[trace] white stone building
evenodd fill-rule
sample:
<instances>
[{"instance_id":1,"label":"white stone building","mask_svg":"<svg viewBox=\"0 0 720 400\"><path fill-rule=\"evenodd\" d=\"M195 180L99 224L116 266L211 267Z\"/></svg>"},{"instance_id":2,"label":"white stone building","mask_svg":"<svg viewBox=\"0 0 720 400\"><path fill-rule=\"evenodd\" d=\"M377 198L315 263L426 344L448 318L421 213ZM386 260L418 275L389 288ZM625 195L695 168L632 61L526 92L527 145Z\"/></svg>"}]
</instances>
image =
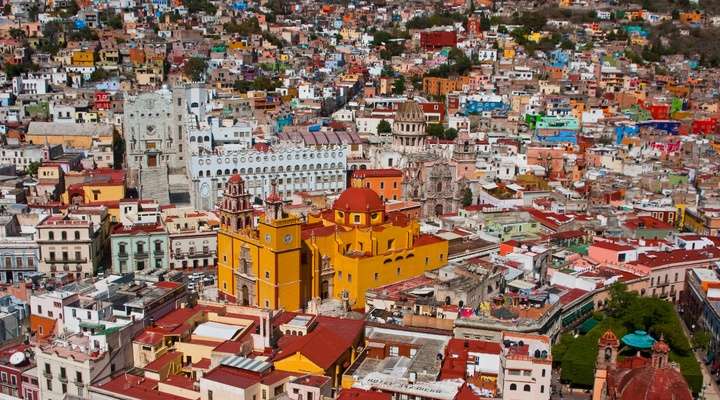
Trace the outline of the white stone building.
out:
<instances>
[{"instance_id":1,"label":"white stone building","mask_svg":"<svg viewBox=\"0 0 720 400\"><path fill-rule=\"evenodd\" d=\"M270 193L272 180L276 180L278 195L288 199L293 193L301 191L324 191L339 192L346 187L346 166L348 150L345 145L334 145L307 147L290 144L282 144L263 148L242 149L235 146L217 147L212 155L191 155L189 165L189 173L191 180L191 197L193 208L211 210L222 195L222 189L230 176L239 173L245 181L249 193L256 197L264 198Z\"/></svg>"}]
</instances>

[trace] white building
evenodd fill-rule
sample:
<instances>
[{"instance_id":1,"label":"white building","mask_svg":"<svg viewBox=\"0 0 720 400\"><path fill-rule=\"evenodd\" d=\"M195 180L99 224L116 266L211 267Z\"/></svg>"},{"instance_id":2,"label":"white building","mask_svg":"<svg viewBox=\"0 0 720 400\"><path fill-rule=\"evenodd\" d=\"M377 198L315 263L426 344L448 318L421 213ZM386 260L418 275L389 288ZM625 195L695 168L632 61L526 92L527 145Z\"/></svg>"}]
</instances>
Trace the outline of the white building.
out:
<instances>
[{"instance_id":1,"label":"white building","mask_svg":"<svg viewBox=\"0 0 720 400\"><path fill-rule=\"evenodd\" d=\"M12 79L12 86L13 94L17 95L26 94L36 95L37 94L46 94L48 91L49 83L47 79L41 78L25 78L18 76Z\"/></svg>"},{"instance_id":2,"label":"white building","mask_svg":"<svg viewBox=\"0 0 720 400\"><path fill-rule=\"evenodd\" d=\"M550 396L552 368L552 360L549 337L545 336L524 334L515 334L511 332L503 332L502 341L504 347L501 356L501 367L498 379L498 386L504 400L523 400L527 399L542 400L548 400Z\"/></svg>"},{"instance_id":3,"label":"white building","mask_svg":"<svg viewBox=\"0 0 720 400\"><path fill-rule=\"evenodd\" d=\"M288 199L293 193L301 191L325 191L340 192L346 187L346 176L347 146L335 145L308 147L290 144L281 144L270 147L263 151L254 148L246 149L231 146L217 147L213 155L195 154L190 157L189 172L191 182L191 199L193 207L197 209L211 209L222 195L222 191L229 177L239 173L246 182L246 187L251 195L262 198L270 193L272 180L276 180L278 195Z\"/></svg>"}]
</instances>

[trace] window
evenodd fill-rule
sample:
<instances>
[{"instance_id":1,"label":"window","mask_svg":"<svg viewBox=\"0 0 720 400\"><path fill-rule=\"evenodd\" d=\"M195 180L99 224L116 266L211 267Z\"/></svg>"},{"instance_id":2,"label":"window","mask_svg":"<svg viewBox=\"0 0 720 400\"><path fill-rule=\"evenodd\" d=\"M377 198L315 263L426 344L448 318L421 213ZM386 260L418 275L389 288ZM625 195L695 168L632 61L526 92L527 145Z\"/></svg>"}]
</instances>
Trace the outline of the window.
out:
<instances>
[{"instance_id":1,"label":"window","mask_svg":"<svg viewBox=\"0 0 720 400\"><path fill-rule=\"evenodd\" d=\"M542 371L542 377L545 377L546 375L546 371L544 368Z\"/></svg>"},{"instance_id":2,"label":"window","mask_svg":"<svg viewBox=\"0 0 720 400\"><path fill-rule=\"evenodd\" d=\"M360 223L360 216L359 214L355 214L353 217L353 223L358 224Z\"/></svg>"},{"instance_id":3,"label":"window","mask_svg":"<svg viewBox=\"0 0 720 400\"><path fill-rule=\"evenodd\" d=\"M390 349L390 353L389 351L390 356L398 356L399 354L399 348L396 346L391 346Z\"/></svg>"},{"instance_id":4,"label":"window","mask_svg":"<svg viewBox=\"0 0 720 400\"><path fill-rule=\"evenodd\" d=\"M50 240L54 240L54 233L53 231L49 231L48 234L48 239Z\"/></svg>"},{"instance_id":5,"label":"window","mask_svg":"<svg viewBox=\"0 0 720 400\"><path fill-rule=\"evenodd\" d=\"M517 385L514 383L513 382L510 386L510 391L516 391L517 389Z\"/></svg>"},{"instance_id":6,"label":"window","mask_svg":"<svg viewBox=\"0 0 720 400\"><path fill-rule=\"evenodd\" d=\"M65 378L67 377L66 373L66 369L65 367L61 367L60 370L60 376L61 378Z\"/></svg>"},{"instance_id":7,"label":"window","mask_svg":"<svg viewBox=\"0 0 720 400\"><path fill-rule=\"evenodd\" d=\"M312 392L308 392L307 395L307 400L313 400L313 394Z\"/></svg>"},{"instance_id":8,"label":"window","mask_svg":"<svg viewBox=\"0 0 720 400\"><path fill-rule=\"evenodd\" d=\"M53 390L52 387L52 381L51 379L47 379L46 382L47 387L48 391L52 391Z\"/></svg>"},{"instance_id":9,"label":"window","mask_svg":"<svg viewBox=\"0 0 720 400\"><path fill-rule=\"evenodd\" d=\"M541 385L540 388L540 393L544 393L544 385Z\"/></svg>"},{"instance_id":10,"label":"window","mask_svg":"<svg viewBox=\"0 0 720 400\"><path fill-rule=\"evenodd\" d=\"M678 276L679 276L677 272L676 271L674 278L675 282L679 281L678 280Z\"/></svg>"},{"instance_id":11,"label":"window","mask_svg":"<svg viewBox=\"0 0 720 400\"><path fill-rule=\"evenodd\" d=\"M67 233L66 231L62 231L61 234L61 240L67 240Z\"/></svg>"},{"instance_id":12,"label":"window","mask_svg":"<svg viewBox=\"0 0 720 400\"><path fill-rule=\"evenodd\" d=\"M76 382L80 383L84 382L83 381L82 373L80 371L76 371Z\"/></svg>"},{"instance_id":13,"label":"window","mask_svg":"<svg viewBox=\"0 0 720 400\"><path fill-rule=\"evenodd\" d=\"M208 400L213 400L213 394L212 390L208 390Z\"/></svg>"},{"instance_id":14,"label":"window","mask_svg":"<svg viewBox=\"0 0 720 400\"><path fill-rule=\"evenodd\" d=\"M374 273L374 280L377 280L375 281L379 280L379 273L375 272L377 273Z\"/></svg>"},{"instance_id":15,"label":"window","mask_svg":"<svg viewBox=\"0 0 720 400\"><path fill-rule=\"evenodd\" d=\"M348 282L352 282L352 275L350 274L347 275L348 279Z\"/></svg>"},{"instance_id":16,"label":"window","mask_svg":"<svg viewBox=\"0 0 720 400\"><path fill-rule=\"evenodd\" d=\"M267 391L268 390L264 389L262 391L262 399L265 400L267 399Z\"/></svg>"},{"instance_id":17,"label":"window","mask_svg":"<svg viewBox=\"0 0 720 400\"><path fill-rule=\"evenodd\" d=\"M74 234L75 241L76 240L80 240L80 233L79 231L75 231Z\"/></svg>"},{"instance_id":18,"label":"window","mask_svg":"<svg viewBox=\"0 0 720 400\"><path fill-rule=\"evenodd\" d=\"M7 383L8 379L8 374L5 372L1 372L0 375L0 381L2 381L2 383Z\"/></svg>"},{"instance_id":19,"label":"window","mask_svg":"<svg viewBox=\"0 0 720 400\"><path fill-rule=\"evenodd\" d=\"M524 385L523 390L526 392L530 392L531 390L531 388L529 384L525 384L527 385Z\"/></svg>"},{"instance_id":20,"label":"window","mask_svg":"<svg viewBox=\"0 0 720 400\"><path fill-rule=\"evenodd\" d=\"M268 279L270 278L270 274L267 270L265 273L265 278Z\"/></svg>"},{"instance_id":21,"label":"window","mask_svg":"<svg viewBox=\"0 0 720 400\"><path fill-rule=\"evenodd\" d=\"M10 381L11 385L16 386L17 384L17 379L16 375L10 375Z\"/></svg>"},{"instance_id":22,"label":"window","mask_svg":"<svg viewBox=\"0 0 720 400\"><path fill-rule=\"evenodd\" d=\"M67 384L63 383L62 382L61 387L62 393L65 394L67 393Z\"/></svg>"}]
</instances>

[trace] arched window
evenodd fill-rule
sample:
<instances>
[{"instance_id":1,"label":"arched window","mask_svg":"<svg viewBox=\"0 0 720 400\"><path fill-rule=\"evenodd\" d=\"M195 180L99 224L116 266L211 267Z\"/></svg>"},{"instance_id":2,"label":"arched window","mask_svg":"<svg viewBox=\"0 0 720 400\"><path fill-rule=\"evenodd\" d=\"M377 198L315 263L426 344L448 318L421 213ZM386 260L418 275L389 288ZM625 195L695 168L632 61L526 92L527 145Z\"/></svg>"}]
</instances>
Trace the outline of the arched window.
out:
<instances>
[{"instance_id":1,"label":"arched window","mask_svg":"<svg viewBox=\"0 0 720 400\"><path fill-rule=\"evenodd\" d=\"M222 175L222 170L218 169L216 172L216 176L218 176Z\"/></svg>"},{"instance_id":2,"label":"arched window","mask_svg":"<svg viewBox=\"0 0 720 400\"><path fill-rule=\"evenodd\" d=\"M80 240L80 233L79 231L75 231L74 234L74 239L76 240Z\"/></svg>"},{"instance_id":3,"label":"arched window","mask_svg":"<svg viewBox=\"0 0 720 400\"><path fill-rule=\"evenodd\" d=\"M201 169L199 172L199 177L203 177L203 172Z\"/></svg>"},{"instance_id":4,"label":"arched window","mask_svg":"<svg viewBox=\"0 0 720 400\"><path fill-rule=\"evenodd\" d=\"M62 231L61 234L61 240L67 240L67 233L64 231Z\"/></svg>"},{"instance_id":5,"label":"arched window","mask_svg":"<svg viewBox=\"0 0 720 400\"><path fill-rule=\"evenodd\" d=\"M513 382L510 386L510 391L516 391L517 389L517 385L514 383Z\"/></svg>"},{"instance_id":6,"label":"arched window","mask_svg":"<svg viewBox=\"0 0 720 400\"><path fill-rule=\"evenodd\" d=\"M227 175L231 174L230 173L230 170L229 169L225 169L224 173Z\"/></svg>"},{"instance_id":7,"label":"arched window","mask_svg":"<svg viewBox=\"0 0 720 400\"><path fill-rule=\"evenodd\" d=\"M529 384L525 384L527 385L524 385L523 390L526 392L530 392L531 390L531 388Z\"/></svg>"}]
</instances>

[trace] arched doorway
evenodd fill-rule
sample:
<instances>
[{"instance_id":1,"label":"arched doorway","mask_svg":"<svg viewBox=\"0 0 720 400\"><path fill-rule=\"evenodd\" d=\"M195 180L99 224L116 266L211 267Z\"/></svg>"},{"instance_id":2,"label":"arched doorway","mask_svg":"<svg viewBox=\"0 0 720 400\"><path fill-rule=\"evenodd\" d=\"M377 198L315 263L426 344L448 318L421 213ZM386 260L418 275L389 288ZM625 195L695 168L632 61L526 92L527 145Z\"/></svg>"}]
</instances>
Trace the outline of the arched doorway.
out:
<instances>
[{"instance_id":1,"label":"arched doorway","mask_svg":"<svg viewBox=\"0 0 720 400\"><path fill-rule=\"evenodd\" d=\"M330 295L329 290L329 281L327 280L323 280L321 283L321 299L325 299L329 298Z\"/></svg>"},{"instance_id":2,"label":"arched doorway","mask_svg":"<svg viewBox=\"0 0 720 400\"><path fill-rule=\"evenodd\" d=\"M439 216L443 214L443 205L441 204L436 204L434 208L434 209L436 216Z\"/></svg>"},{"instance_id":3,"label":"arched doorway","mask_svg":"<svg viewBox=\"0 0 720 400\"><path fill-rule=\"evenodd\" d=\"M248 306L250 305L249 296L249 290L247 286L245 285L243 285L241 289L241 293L242 303L243 306Z\"/></svg>"}]
</instances>

